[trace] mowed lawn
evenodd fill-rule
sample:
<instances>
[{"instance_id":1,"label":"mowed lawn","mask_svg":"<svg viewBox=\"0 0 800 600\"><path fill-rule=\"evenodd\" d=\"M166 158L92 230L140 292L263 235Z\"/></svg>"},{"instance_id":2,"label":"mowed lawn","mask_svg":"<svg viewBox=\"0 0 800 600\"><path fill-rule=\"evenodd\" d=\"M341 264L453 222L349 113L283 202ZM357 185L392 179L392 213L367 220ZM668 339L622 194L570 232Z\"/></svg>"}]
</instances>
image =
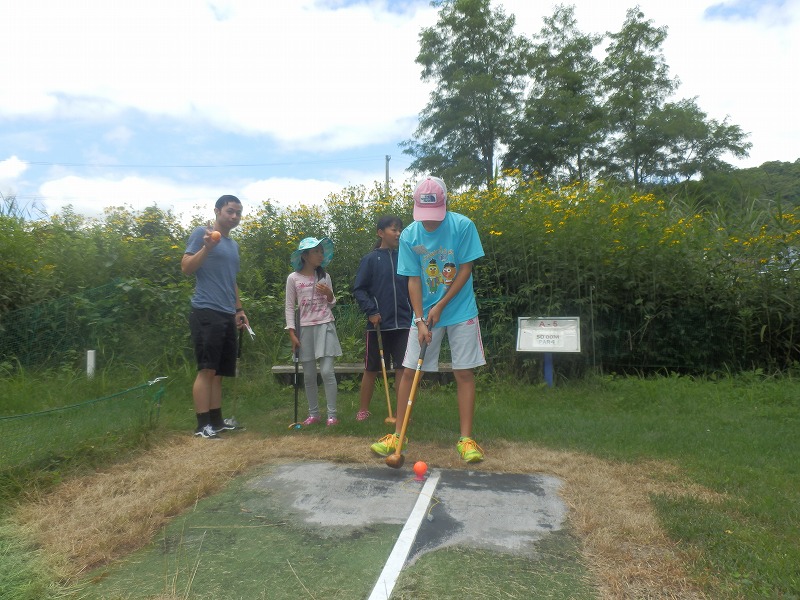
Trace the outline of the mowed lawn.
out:
<instances>
[{"instance_id":1,"label":"mowed lawn","mask_svg":"<svg viewBox=\"0 0 800 600\"><path fill-rule=\"evenodd\" d=\"M713 381L674 376L648 379L608 377L547 387L480 376L474 434L488 455L480 468L504 472L551 472L567 480L565 495L578 499L574 513L592 518L594 512L628 506L620 488L639 494L656 519L656 525L690 584L686 587L713 598L797 597L800 593L796 564L800 564L798 507L800 503L800 406L797 381L789 377L769 378L756 374ZM293 418L293 389L274 382L270 376L246 372L235 388L228 388L228 407L233 408L232 394L236 394L236 417L247 425L247 436L268 441L271 454L291 446L293 455L369 462L368 443L386 433L384 396L378 389L373 400L374 417L364 424L354 421L358 400L354 382L342 382L339 398L341 425L334 430L299 431L287 429ZM28 478L27 491L13 493L13 504L57 511L57 503L46 501L77 476L88 477L106 466L135 460L178 432L183 436L193 425L188 396L189 378L176 377L169 381L160 409L159 427L144 436L145 446L139 450L122 449L114 456L86 451L92 459L66 461ZM20 541L16 526L3 528L4 567L0 567L0 583L21 598L43 597L41 589L62 593L71 585L86 584L57 553L49 561ZM409 432L410 448L423 447L439 462L460 469L454 449L457 424L454 386L426 383L421 387ZM647 573L618 576L602 573L625 568L600 556L593 564L587 544L596 543L583 522L569 530L579 565L567 571L577 580L587 581L598 597L635 597L636 577L647 579ZM444 555L434 559L446 573L465 563L480 567L482 556ZM252 461L242 460L227 472L232 476L274 458L251 450ZM168 521L185 512L199 498L185 498L173 507ZM39 596L26 595L23 581L38 583ZM221 491L230 477L220 477L222 484L205 490L209 494ZM35 529L27 538L50 547ZM149 539L156 539L162 525L154 526ZM110 554L111 561L124 558L124 551ZM618 527L636 526L634 521L617 523ZM66 573L65 586L53 581ZM408 581L400 589L419 589ZM464 582L457 589L469 593L469 586ZM56 482L52 476L54 467L60 474ZM519 585L532 587L534 578ZM302 391L299 414L304 415Z\"/></svg>"}]
</instances>

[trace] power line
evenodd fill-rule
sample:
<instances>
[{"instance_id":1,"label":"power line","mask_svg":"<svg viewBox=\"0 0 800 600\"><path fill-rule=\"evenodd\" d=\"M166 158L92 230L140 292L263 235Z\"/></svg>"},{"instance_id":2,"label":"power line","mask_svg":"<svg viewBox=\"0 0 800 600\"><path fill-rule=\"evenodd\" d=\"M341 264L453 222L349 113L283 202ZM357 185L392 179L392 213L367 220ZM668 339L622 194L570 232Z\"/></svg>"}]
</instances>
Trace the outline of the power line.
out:
<instances>
[{"instance_id":1,"label":"power line","mask_svg":"<svg viewBox=\"0 0 800 600\"><path fill-rule=\"evenodd\" d=\"M365 161L371 161L381 158L377 156L367 156L363 157L343 158L309 161L292 161L261 163L221 164L147 164L91 163L55 162L33 161L27 161L27 164L37 166L116 168L163 168L167 169L176 168L204 169L227 168L249 168L317 164L324 164Z\"/></svg>"}]
</instances>

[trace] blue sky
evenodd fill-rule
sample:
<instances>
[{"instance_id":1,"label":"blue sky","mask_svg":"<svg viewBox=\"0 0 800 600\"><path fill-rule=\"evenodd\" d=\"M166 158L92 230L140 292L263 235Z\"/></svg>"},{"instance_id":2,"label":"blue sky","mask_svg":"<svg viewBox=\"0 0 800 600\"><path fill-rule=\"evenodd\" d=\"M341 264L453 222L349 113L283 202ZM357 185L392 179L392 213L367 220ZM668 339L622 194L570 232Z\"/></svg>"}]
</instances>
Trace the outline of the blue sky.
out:
<instances>
[{"instance_id":1,"label":"blue sky","mask_svg":"<svg viewBox=\"0 0 800 600\"><path fill-rule=\"evenodd\" d=\"M267 200L283 205L313 204L351 184L371 187L385 179L385 155L390 155L390 176L397 185L408 179L408 159L397 145L413 135L417 117L432 89L420 81L416 58L420 28L435 24L437 15L427 0L293 0L289 2L258 0L124 0L0 2L0 52L4 58L4 84L0 90L0 192L53 214L69 204L80 214L99 217L104 207L126 205L138 210L154 204L187 217L206 210L222 193L234 193L244 200L246 210ZM751 134L751 157L733 163L744 168L772 160L793 161L800 157L797 61L800 56L800 0L710 2L643 0L637 2L648 19L669 28L664 50L671 72L682 81L675 97L694 98L711 119L729 119ZM635 2L583 0L574 3L581 30L596 33L618 30ZM538 31L556 3L533 0L500 0L496 3L517 17L518 32L529 35Z\"/></svg>"},{"instance_id":2,"label":"blue sky","mask_svg":"<svg viewBox=\"0 0 800 600\"><path fill-rule=\"evenodd\" d=\"M786 0L735 0L710 5L705 11L704 16L709 19L732 20L749 20L758 19L761 14L771 10L779 15L786 4Z\"/></svg>"}]
</instances>

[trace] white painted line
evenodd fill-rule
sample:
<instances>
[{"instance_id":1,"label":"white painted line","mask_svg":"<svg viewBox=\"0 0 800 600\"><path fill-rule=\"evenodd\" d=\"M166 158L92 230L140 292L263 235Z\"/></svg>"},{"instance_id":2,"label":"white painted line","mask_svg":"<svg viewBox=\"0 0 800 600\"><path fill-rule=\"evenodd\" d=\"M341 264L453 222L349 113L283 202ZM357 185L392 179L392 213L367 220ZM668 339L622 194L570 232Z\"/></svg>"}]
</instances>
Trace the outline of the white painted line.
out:
<instances>
[{"instance_id":1,"label":"white painted line","mask_svg":"<svg viewBox=\"0 0 800 600\"><path fill-rule=\"evenodd\" d=\"M388 600L404 565L426 513L439 479L439 471L431 471L426 482L423 487L409 517L404 526L368 600Z\"/></svg>"}]
</instances>

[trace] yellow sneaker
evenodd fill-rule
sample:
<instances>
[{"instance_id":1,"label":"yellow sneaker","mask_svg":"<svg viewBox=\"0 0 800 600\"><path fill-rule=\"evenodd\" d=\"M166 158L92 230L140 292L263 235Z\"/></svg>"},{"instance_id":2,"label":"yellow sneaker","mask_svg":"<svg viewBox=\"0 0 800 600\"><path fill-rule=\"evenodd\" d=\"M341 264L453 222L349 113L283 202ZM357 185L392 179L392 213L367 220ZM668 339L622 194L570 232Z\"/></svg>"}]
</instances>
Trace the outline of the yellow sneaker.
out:
<instances>
[{"instance_id":1,"label":"yellow sneaker","mask_svg":"<svg viewBox=\"0 0 800 600\"><path fill-rule=\"evenodd\" d=\"M468 463L481 462L484 458L483 450L473 439L464 437L466 438L461 438L457 444L457 449L462 459Z\"/></svg>"},{"instance_id":2,"label":"yellow sneaker","mask_svg":"<svg viewBox=\"0 0 800 600\"><path fill-rule=\"evenodd\" d=\"M397 447L397 444L400 438L399 434L393 433L395 434L388 434L375 443L371 445L371 450L381 456L387 456L394 453ZM403 446L403 451L408 441L407 437Z\"/></svg>"}]
</instances>

